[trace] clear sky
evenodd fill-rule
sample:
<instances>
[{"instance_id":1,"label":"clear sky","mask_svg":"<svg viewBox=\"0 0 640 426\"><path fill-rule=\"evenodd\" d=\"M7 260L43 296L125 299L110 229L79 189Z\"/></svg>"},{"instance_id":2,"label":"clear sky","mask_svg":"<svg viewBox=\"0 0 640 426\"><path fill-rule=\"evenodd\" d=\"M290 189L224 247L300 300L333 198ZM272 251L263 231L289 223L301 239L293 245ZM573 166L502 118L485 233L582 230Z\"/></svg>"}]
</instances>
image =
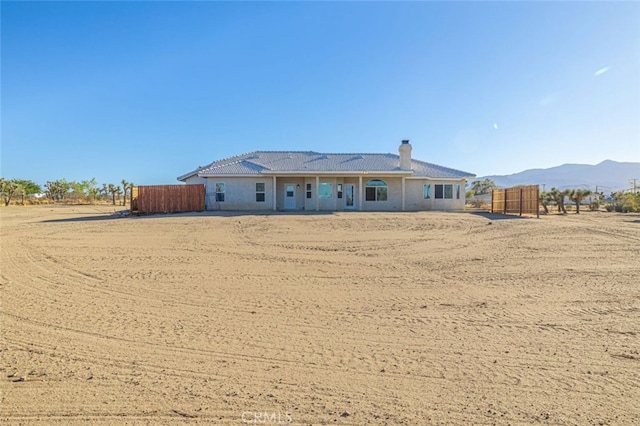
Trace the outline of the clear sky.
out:
<instances>
[{"instance_id":1,"label":"clear sky","mask_svg":"<svg viewBox=\"0 0 640 426\"><path fill-rule=\"evenodd\" d=\"M124 179L140 184L176 183L176 177L215 160L255 150L313 150L323 152L396 152L401 139L411 139L414 158L482 175L505 174L566 163L596 164L604 160L640 161L640 3L562 2L1 2L1 176L37 181L97 179L98 183L117 183Z\"/></svg>"}]
</instances>

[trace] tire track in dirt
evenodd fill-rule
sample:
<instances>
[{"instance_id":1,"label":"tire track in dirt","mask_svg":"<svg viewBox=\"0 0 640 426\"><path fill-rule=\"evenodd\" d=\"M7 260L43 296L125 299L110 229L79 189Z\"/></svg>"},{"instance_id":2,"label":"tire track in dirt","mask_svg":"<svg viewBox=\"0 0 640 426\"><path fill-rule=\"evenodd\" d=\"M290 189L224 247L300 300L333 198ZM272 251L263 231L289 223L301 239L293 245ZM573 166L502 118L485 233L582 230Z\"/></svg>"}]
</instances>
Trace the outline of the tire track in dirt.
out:
<instances>
[{"instance_id":1,"label":"tire track in dirt","mask_svg":"<svg viewBox=\"0 0 640 426\"><path fill-rule=\"evenodd\" d=\"M639 268L625 257L634 252L629 240L608 234L593 236L578 218L491 221L470 214L378 214L315 216L198 216L129 221L33 224L19 237L17 227L3 229L2 318L12 331L3 336L3 369L37 373L22 383L0 380L11 408L0 419L10 423L112 421L171 423L183 421L239 423L244 409L292 410L295 423L408 424L425 423L584 423L585 419L610 423L631 423L637 416L637 330L632 326L640 317L638 290L623 281L638 275ZM542 236L570 232L578 248L542 243ZM588 267L602 247L607 247L608 265ZM589 280L573 280L576 270L585 270ZM86 393L82 406L74 388ZM73 230L74 238L55 238ZM42 394L45 384L52 388L47 397ZM113 262L119 267L102 266L101 262ZM350 418L339 417L347 409Z\"/></svg>"}]
</instances>

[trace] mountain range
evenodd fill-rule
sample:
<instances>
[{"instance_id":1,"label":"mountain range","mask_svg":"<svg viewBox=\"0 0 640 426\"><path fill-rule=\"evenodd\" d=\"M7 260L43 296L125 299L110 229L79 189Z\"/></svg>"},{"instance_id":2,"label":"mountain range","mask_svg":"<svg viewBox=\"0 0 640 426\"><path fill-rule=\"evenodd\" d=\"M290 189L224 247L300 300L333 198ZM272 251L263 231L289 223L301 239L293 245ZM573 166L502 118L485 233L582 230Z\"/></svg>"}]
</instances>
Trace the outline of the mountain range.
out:
<instances>
[{"instance_id":1,"label":"mountain range","mask_svg":"<svg viewBox=\"0 0 640 426\"><path fill-rule=\"evenodd\" d=\"M640 188L640 162L618 162L610 160L606 160L596 165L580 164L566 164L545 169L531 169L508 175L495 175L479 177L473 180L481 180L488 178L494 181L498 187L510 187L520 185L531 185L536 184L541 185L541 189L549 190L553 187L560 189L572 189L583 188L595 191L609 193L615 191L633 189L634 185L633 179L636 179L636 188Z\"/></svg>"}]
</instances>

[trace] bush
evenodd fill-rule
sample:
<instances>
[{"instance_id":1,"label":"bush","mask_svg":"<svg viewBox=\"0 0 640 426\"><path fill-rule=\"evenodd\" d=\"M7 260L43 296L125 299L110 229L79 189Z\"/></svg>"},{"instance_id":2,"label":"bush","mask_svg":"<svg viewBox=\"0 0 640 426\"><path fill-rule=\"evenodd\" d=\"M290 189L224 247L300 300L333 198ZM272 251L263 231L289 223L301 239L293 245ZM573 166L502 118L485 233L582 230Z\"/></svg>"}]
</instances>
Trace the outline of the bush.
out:
<instances>
[{"instance_id":1,"label":"bush","mask_svg":"<svg viewBox=\"0 0 640 426\"><path fill-rule=\"evenodd\" d=\"M466 207L471 208L489 210L491 209L490 199L480 196L476 196L466 200Z\"/></svg>"},{"instance_id":2,"label":"bush","mask_svg":"<svg viewBox=\"0 0 640 426\"><path fill-rule=\"evenodd\" d=\"M640 212L640 193L633 193L629 192L627 193L613 194L613 201L605 206L605 209L609 212L613 211L621 213Z\"/></svg>"}]
</instances>

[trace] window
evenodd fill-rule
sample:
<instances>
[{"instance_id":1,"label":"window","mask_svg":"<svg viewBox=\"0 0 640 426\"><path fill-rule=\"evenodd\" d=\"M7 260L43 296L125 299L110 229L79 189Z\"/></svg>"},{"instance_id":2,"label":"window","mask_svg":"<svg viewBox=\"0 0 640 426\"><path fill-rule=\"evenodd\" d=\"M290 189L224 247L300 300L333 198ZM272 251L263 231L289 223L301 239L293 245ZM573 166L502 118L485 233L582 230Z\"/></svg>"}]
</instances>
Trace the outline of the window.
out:
<instances>
[{"instance_id":1,"label":"window","mask_svg":"<svg viewBox=\"0 0 640 426\"><path fill-rule=\"evenodd\" d=\"M338 199L342 199L343 197L343 185L341 184L337 184L337 197Z\"/></svg>"},{"instance_id":2,"label":"window","mask_svg":"<svg viewBox=\"0 0 640 426\"><path fill-rule=\"evenodd\" d=\"M265 202L265 183L256 183L256 202Z\"/></svg>"},{"instance_id":3,"label":"window","mask_svg":"<svg viewBox=\"0 0 640 426\"><path fill-rule=\"evenodd\" d=\"M431 185L429 184L425 184L424 187L424 199L430 199L431 197Z\"/></svg>"},{"instance_id":4,"label":"window","mask_svg":"<svg viewBox=\"0 0 640 426\"><path fill-rule=\"evenodd\" d=\"M435 197L436 199L440 199L444 198L443 195L443 188L444 186L440 184L436 184L435 187Z\"/></svg>"},{"instance_id":5,"label":"window","mask_svg":"<svg viewBox=\"0 0 640 426\"><path fill-rule=\"evenodd\" d=\"M453 185L451 184L436 184L435 187L435 199L453 199Z\"/></svg>"},{"instance_id":6,"label":"window","mask_svg":"<svg viewBox=\"0 0 640 426\"><path fill-rule=\"evenodd\" d=\"M447 199L452 199L453 197L453 185L443 185L445 186L444 191L444 198Z\"/></svg>"},{"instance_id":7,"label":"window","mask_svg":"<svg viewBox=\"0 0 640 426\"><path fill-rule=\"evenodd\" d=\"M384 181L376 179L367 182L366 187L366 201L387 201L387 194L388 190L387 185Z\"/></svg>"},{"instance_id":8,"label":"window","mask_svg":"<svg viewBox=\"0 0 640 426\"><path fill-rule=\"evenodd\" d=\"M306 197L307 199L311 199L312 197L312 184L308 183L306 185Z\"/></svg>"},{"instance_id":9,"label":"window","mask_svg":"<svg viewBox=\"0 0 640 426\"><path fill-rule=\"evenodd\" d=\"M319 190L318 197L321 199L328 199L333 197L333 184L331 183L320 183L319 186Z\"/></svg>"},{"instance_id":10,"label":"window","mask_svg":"<svg viewBox=\"0 0 640 426\"><path fill-rule=\"evenodd\" d=\"M456 187L456 199L460 199L460 188L461 190L460 184L457 184Z\"/></svg>"},{"instance_id":11,"label":"window","mask_svg":"<svg viewBox=\"0 0 640 426\"><path fill-rule=\"evenodd\" d=\"M225 183L216 183L215 186L215 198L216 202L224 202L225 200Z\"/></svg>"}]
</instances>

